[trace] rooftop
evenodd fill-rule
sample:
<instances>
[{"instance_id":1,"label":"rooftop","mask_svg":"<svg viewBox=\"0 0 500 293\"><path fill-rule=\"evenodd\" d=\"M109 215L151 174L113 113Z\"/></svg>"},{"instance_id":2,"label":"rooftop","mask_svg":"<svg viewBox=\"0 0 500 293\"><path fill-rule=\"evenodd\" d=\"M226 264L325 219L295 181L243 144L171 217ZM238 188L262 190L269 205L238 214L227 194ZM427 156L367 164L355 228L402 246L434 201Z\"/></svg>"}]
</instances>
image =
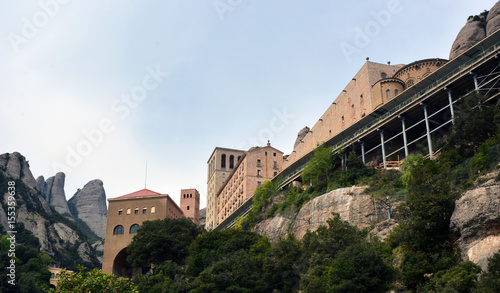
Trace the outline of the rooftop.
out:
<instances>
[{"instance_id":1,"label":"rooftop","mask_svg":"<svg viewBox=\"0 0 500 293\"><path fill-rule=\"evenodd\" d=\"M120 196L114 199L131 198L139 197L154 196L160 195L162 194L148 189L143 189L132 193Z\"/></svg>"}]
</instances>

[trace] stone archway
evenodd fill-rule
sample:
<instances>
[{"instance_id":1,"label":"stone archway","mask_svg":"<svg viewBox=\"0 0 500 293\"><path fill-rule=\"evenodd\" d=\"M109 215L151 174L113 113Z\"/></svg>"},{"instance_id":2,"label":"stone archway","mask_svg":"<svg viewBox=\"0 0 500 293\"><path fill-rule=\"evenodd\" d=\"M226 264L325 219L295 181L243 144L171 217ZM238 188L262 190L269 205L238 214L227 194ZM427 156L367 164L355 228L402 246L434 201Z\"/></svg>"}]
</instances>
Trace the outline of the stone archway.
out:
<instances>
[{"instance_id":1,"label":"stone archway","mask_svg":"<svg viewBox=\"0 0 500 293\"><path fill-rule=\"evenodd\" d=\"M126 259L129 254L126 252L126 248L123 248L116 256L113 262L113 274L119 277L121 277L132 278L134 274L133 275L134 271L132 267L127 261Z\"/></svg>"}]
</instances>

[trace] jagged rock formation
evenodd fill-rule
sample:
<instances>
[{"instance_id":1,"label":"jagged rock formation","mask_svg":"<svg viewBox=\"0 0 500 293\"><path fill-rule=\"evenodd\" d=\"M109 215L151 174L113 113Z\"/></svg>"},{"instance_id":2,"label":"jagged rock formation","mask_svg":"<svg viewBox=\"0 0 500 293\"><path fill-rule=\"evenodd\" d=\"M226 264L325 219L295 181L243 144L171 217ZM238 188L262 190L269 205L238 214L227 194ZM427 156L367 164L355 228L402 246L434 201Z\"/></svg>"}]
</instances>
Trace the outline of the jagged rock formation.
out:
<instances>
[{"instance_id":1,"label":"jagged rock formation","mask_svg":"<svg viewBox=\"0 0 500 293\"><path fill-rule=\"evenodd\" d=\"M41 180L40 176L36 181L38 186L43 186L43 194L47 203L52 207L58 212L63 215L70 215L70 211L67 203L64 189L65 179L65 174L59 171L55 176L48 178L45 182L45 184L41 184Z\"/></svg>"},{"instance_id":2,"label":"jagged rock formation","mask_svg":"<svg viewBox=\"0 0 500 293\"><path fill-rule=\"evenodd\" d=\"M364 194L365 186L351 187L337 189L315 198L303 206L296 215L291 214L285 215L277 215L261 222L255 226L254 231L260 234L267 236L273 242L285 237L289 233L294 233L299 240L305 235L308 230L313 231L322 225L327 225L327 220L332 217L332 212L339 213L342 220L346 221L361 228L369 227L371 223L377 220L377 214L373 202L373 198L368 194Z\"/></svg>"},{"instance_id":3,"label":"jagged rock formation","mask_svg":"<svg viewBox=\"0 0 500 293\"><path fill-rule=\"evenodd\" d=\"M456 38L452 46L450 53L449 59L453 59L486 37L486 28L485 30L486 23L484 15L469 18L465 26L461 29Z\"/></svg>"},{"instance_id":4,"label":"jagged rock formation","mask_svg":"<svg viewBox=\"0 0 500 293\"><path fill-rule=\"evenodd\" d=\"M72 198L67 202L72 215L80 219L98 236L102 238L105 238L106 221L107 215L106 196L102 181L98 179L88 182L82 189L77 191Z\"/></svg>"},{"instance_id":5,"label":"jagged rock formation","mask_svg":"<svg viewBox=\"0 0 500 293\"><path fill-rule=\"evenodd\" d=\"M453 59L474 45L500 28L500 2L498 2L491 8L490 12L486 11L478 15L469 17L464 27L459 32L451 48L449 59Z\"/></svg>"},{"instance_id":6,"label":"jagged rock formation","mask_svg":"<svg viewBox=\"0 0 500 293\"><path fill-rule=\"evenodd\" d=\"M494 171L478 179L478 182L487 181L465 192L459 200L457 200L455 210L451 218L450 229L459 239L455 242L461 250L463 260L470 260L480 265L484 271L487 267L488 259L490 257L500 249L500 182L494 181L499 171Z\"/></svg>"},{"instance_id":7,"label":"jagged rock formation","mask_svg":"<svg viewBox=\"0 0 500 293\"><path fill-rule=\"evenodd\" d=\"M297 136L296 140L294 144L294 149L298 146L301 140L308 134L310 130L311 129L307 126L300 130Z\"/></svg>"},{"instance_id":8,"label":"jagged rock formation","mask_svg":"<svg viewBox=\"0 0 500 293\"><path fill-rule=\"evenodd\" d=\"M88 267L95 266L99 264L94 251L90 246L80 229L71 221L52 211L42 194L39 187L30 170L26 160L20 153L0 154L0 227L2 232L11 230L7 225L7 219L6 215L8 195L7 182L15 180L16 216L16 229L18 233L16 239L18 244L35 245L42 252L52 256L52 260L55 265L64 266L76 269L76 263L82 263Z\"/></svg>"}]
</instances>

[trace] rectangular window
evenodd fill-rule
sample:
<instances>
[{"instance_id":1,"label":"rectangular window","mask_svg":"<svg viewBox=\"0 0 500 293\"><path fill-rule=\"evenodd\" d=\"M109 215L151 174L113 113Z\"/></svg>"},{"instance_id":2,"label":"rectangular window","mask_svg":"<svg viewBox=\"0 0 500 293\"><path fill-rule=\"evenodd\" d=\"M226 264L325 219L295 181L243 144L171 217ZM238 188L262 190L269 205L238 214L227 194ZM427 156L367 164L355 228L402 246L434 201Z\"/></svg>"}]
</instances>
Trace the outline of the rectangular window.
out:
<instances>
[{"instance_id":1,"label":"rectangular window","mask_svg":"<svg viewBox=\"0 0 500 293\"><path fill-rule=\"evenodd\" d=\"M274 168L278 168L278 164L275 160L274 163Z\"/></svg>"},{"instance_id":2,"label":"rectangular window","mask_svg":"<svg viewBox=\"0 0 500 293\"><path fill-rule=\"evenodd\" d=\"M257 161L257 166L261 166L261 161L259 158Z\"/></svg>"},{"instance_id":3,"label":"rectangular window","mask_svg":"<svg viewBox=\"0 0 500 293\"><path fill-rule=\"evenodd\" d=\"M118 211L118 215L122 215L123 211L121 209Z\"/></svg>"},{"instance_id":4,"label":"rectangular window","mask_svg":"<svg viewBox=\"0 0 500 293\"><path fill-rule=\"evenodd\" d=\"M261 170L257 170L257 176L261 176Z\"/></svg>"},{"instance_id":5,"label":"rectangular window","mask_svg":"<svg viewBox=\"0 0 500 293\"><path fill-rule=\"evenodd\" d=\"M147 209L145 208L143 208L143 214L146 214L147 213Z\"/></svg>"},{"instance_id":6,"label":"rectangular window","mask_svg":"<svg viewBox=\"0 0 500 293\"><path fill-rule=\"evenodd\" d=\"M257 183L258 186L261 186L261 182L259 180Z\"/></svg>"},{"instance_id":7,"label":"rectangular window","mask_svg":"<svg viewBox=\"0 0 500 293\"><path fill-rule=\"evenodd\" d=\"M277 172L274 172L274 176L278 175L277 174Z\"/></svg>"}]
</instances>

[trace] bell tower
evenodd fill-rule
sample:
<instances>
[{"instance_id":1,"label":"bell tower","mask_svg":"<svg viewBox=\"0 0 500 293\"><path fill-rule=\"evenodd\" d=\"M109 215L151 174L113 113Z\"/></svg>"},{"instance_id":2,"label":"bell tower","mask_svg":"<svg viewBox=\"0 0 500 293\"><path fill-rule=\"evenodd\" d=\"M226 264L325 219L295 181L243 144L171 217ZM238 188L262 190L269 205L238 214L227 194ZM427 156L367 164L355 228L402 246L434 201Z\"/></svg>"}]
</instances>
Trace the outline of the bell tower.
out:
<instances>
[{"instance_id":1,"label":"bell tower","mask_svg":"<svg viewBox=\"0 0 500 293\"><path fill-rule=\"evenodd\" d=\"M180 207L183 212L185 217L192 219L195 224L199 225L199 211L200 195L197 189L182 189L181 192Z\"/></svg>"}]
</instances>

